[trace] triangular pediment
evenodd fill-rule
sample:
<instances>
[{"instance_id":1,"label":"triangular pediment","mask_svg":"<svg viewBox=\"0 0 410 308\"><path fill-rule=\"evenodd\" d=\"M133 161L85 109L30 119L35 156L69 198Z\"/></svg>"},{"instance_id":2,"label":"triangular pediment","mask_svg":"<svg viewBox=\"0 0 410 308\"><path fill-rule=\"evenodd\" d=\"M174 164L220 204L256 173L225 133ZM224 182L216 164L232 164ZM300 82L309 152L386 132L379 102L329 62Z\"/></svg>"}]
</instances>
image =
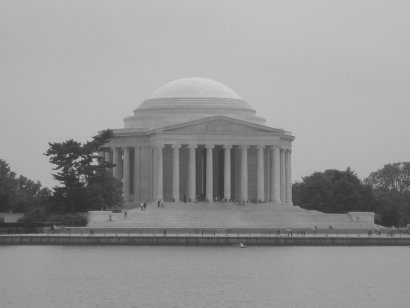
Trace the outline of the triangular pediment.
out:
<instances>
[{"instance_id":1,"label":"triangular pediment","mask_svg":"<svg viewBox=\"0 0 410 308\"><path fill-rule=\"evenodd\" d=\"M255 133L259 132L261 133L265 132L274 133L283 133L283 130L271 128L266 126L253 123L229 117L223 116L215 116L202 119L178 124L165 127L160 130L170 132L188 132L197 133L201 132L214 133Z\"/></svg>"}]
</instances>

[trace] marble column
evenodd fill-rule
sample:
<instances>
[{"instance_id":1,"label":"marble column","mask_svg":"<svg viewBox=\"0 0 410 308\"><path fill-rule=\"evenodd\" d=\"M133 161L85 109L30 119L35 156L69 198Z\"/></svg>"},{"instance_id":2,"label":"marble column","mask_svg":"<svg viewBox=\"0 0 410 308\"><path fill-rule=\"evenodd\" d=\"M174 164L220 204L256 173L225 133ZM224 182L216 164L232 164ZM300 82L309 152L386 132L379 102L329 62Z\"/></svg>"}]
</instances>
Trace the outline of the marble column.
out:
<instances>
[{"instance_id":1,"label":"marble column","mask_svg":"<svg viewBox=\"0 0 410 308\"><path fill-rule=\"evenodd\" d=\"M214 201L213 200L213 151L214 145L206 145L206 199L210 202Z\"/></svg>"},{"instance_id":2,"label":"marble column","mask_svg":"<svg viewBox=\"0 0 410 308\"><path fill-rule=\"evenodd\" d=\"M111 148L108 148L107 152L105 154L105 158L106 162L110 163L108 164L113 164L113 152ZM106 171L108 173L113 172L111 168L107 168Z\"/></svg>"},{"instance_id":3,"label":"marble column","mask_svg":"<svg viewBox=\"0 0 410 308\"><path fill-rule=\"evenodd\" d=\"M242 144L241 149L241 179L240 177L241 185L241 201L248 201L248 157L247 152L248 146Z\"/></svg>"},{"instance_id":4,"label":"marble column","mask_svg":"<svg viewBox=\"0 0 410 308\"><path fill-rule=\"evenodd\" d=\"M100 162L106 164L111 163L110 158L111 149L109 148L105 148L99 152L99 156L102 158L103 162ZM111 168L106 167L105 170L107 172L113 171L109 169Z\"/></svg>"},{"instance_id":5,"label":"marble column","mask_svg":"<svg viewBox=\"0 0 410 308\"><path fill-rule=\"evenodd\" d=\"M176 202L180 200L179 195L180 186L179 184L180 180L179 175L179 153L180 145L178 144L174 144L173 147L173 194L173 198Z\"/></svg>"},{"instance_id":6,"label":"marble column","mask_svg":"<svg viewBox=\"0 0 410 308\"><path fill-rule=\"evenodd\" d=\"M286 180L285 173L286 168L285 161L285 149L280 149L280 200L283 204L284 203L286 202L285 193Z\"/></svg>"},{"instance_id":7,"label":"marble column","mask_svg":"<svg viewBox=\"0 0 410 308\"><path fill-rule=\"evenodd\" d=\"M280 195L281 187L280 180L281 174L280 169L280 150L278 147L274 146L272 149L272 201L275 202L280 202L281 200Z\"/></svg>"},{"instance_id":8,"label":"marble column","mask_svg":"<svg viewBox=\"0 0 410 308\"><path fill-rule=\"evenodd\" d=\"M274 182L275 169L274 166L274 146L270 146L268 147L267 156L268 156L267 161L269 161L269 181L270 179L269 185L270 183L269 192L269 197L268 195L269 201L275 202Z\"/></svg>"},{"instance_id":9,"label":"marble column","mask_svg":"<svg viewBox=\"0 0 410 308\"><path fill-rule=\"evenodd\" d=\"M189 149L189 200L194 201L196 200L196 149L197 145L193 144L189 144L191 145L188 145Z\"/></svg>"},{"instance_id":10,"label":"marble column","mask_svg":"<svg viewBox=\"0 0 410 308\"><path fill-rule=\"evenodd\" d=\"M156 200L162 200L163 198L163 149L164 145L158 145L156 146L157 152L157 178L156 187L157 185L156 192Z\"/></svg>"},{"instance_id":11,"label":"marble column","mask_svg":"<svg viewBox=\"0 0 410 308\"><path fill-rule=\"evenodd\" d=\"M115 165L113 168L113 177L120 180L122 179L122 155L121 148L115 147L113 149L113 164Z\"/></svg>"},{"instance_id":12,"label":"marble column","mask_svg":"<svg viewBox=\"0 0 410 308\"><path fill-rule=\"evenodd\" d=\"M130 148L126 147L124 147L124 151L123 170L123 196L124 200L128 201L130 198L130 176L131 172L130 167Z\"/></svg>"},{"instance_id":13,"label":"marble column","mask_svg":"<svg viewBox=\"0 0 410 308\"><path fill-rule=\"evenodd\" d=\"M110 163L113 163L113 150L110 148L108 152L108 159Z\"/></svg>"},{"instance_id":14,"label":"marble column","mask_svg":"<svg viewBox=\"0 0 410 308\"><path fill-rule=\"evenodd\" d=\"M140 162L141 148L136 146L134 148L134 196L134 201L141 200L141 177L140 179L141 172L140 168L141 166Z\"/></svg>"},{"instance_id":15,"label":"marble column","mask_svg":"<svg viewBox=\"0 0 410 308\"><path fill-rule=\"evenodd\" d=\"M290 205L293 205L292 200L292 189L291 170L291 150L289 149L287 149L285 153L285 164L286 168L285 173L285 181L286 185L285 192L285 202Z\"/></svg>"},{"instance_id":16,"label":"marble column","mask_svg":"<svg viewBox=\"0 0 410 308\"><path fill-rule=\"evenodd\" d=\"M231 200L231 150L232 146L230 145L225 145L224 148L224 197L227 201Z\"/></svg>"},{"instance_id":17,"label":"marble column","mask_svg":"<svg viewBox=\"0 0 410 308\"><path fill-rule=\"evenodd\" d=\"M103 152L104 156L104 161L108 163L111 163L112 162L111 149L109 148L107 149Z\"/></svg>"},{"instance_id":18,"label":"marble column","mask_svg":"<svg viewBox=\"0 0 410 308\"><path fill-rule=\"evenodd\" d=\"M265 194L264 187L265 189L264 178L264 146L258 146L257 149L257 200L261 202L265 202Z\"/></svg>"}]
</instances>

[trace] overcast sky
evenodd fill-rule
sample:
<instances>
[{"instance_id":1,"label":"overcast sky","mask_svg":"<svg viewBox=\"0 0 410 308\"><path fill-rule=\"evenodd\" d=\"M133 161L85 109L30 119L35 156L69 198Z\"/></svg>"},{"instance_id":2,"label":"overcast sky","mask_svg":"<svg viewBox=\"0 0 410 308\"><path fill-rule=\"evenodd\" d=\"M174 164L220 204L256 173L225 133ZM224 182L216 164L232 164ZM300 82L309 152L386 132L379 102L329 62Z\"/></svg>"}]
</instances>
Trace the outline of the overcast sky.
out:
<instances>
[{"instance_id":1,"label":"overcast sky","mask_svg":"<svg viewBox=\"0 0 410 308\"><path fill-rule=\"evenodd\" d=\"M295 181L314 172L331 168L343 170L349 166L363 179L387 163L410 160L410 1L378 0L308 1L240 0L172 1L112 1L0 0L0 158L6 160L14 171L34 180L40 180L44 186L52 187L51 166L44 154L50 142L61 142L70 138L85 142L103 128L123 128L123 118L132 115L132 111L157 88L172 80L185 77L207 77L221 82L232 88L267 120L267 125L291 131L296 138L293 144L293 177Z\"/></svg>"}]
</instances>

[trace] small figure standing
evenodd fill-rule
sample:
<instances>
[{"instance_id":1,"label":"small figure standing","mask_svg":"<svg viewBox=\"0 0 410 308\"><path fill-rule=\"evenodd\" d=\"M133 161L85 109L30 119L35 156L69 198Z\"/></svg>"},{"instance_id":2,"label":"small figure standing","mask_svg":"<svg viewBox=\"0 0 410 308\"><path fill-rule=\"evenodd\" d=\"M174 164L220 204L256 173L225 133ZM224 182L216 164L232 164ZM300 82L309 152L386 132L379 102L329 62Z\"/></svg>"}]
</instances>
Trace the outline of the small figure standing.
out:
<instances>
[{"instance_id":1,"label":"small figure standing","mask_svg":"<svg viewBox=\"0 0 410 308\"><path fill-rule=\"evenodd\" d=\"M157 205L158 203L158 207L162 206L161 205L161 199L159 199Z\"/></svg>"},{"instance_id":2,"label":"small figure standing","mask_svg":"<svg viewBox=\"0 0 410 308\"><path fill-rule=\"evenodd\" d=\"M125 211L124 214L124 218L127 218L127 211Z\"/></svg>"},{"instance_id":3,"label":"small figure standing","mask_svg":"<svg viewBox=\"0 0 410 308\"><path fill-rule=\"evenodd\" d=\"M287 228L287 235L291 237L292 237L293 233L293 229L291 228Z\"/></svg>"},{"instance_id":4,"label":"small figure standing","mask_svg":"<svg viewBox=\"0 0 410 308\"><path fill-rule=\"evenodd\" d=\"M145 211L147 207L147 203L145 201L143 204L143 208Z\"/></svg>"},{"instance_id":5,"label":"small figure standing","mask_svg":"<svg viewBox=\"0 0 410 308\"><path fill-rule=\"evenodd\" d=\"M112 221L112 216L113 215L109 214L109 221Z\"/></svg>"},{"instance_id":6,"label":"small figure standing","mask_svg":"<svg viewBox=\"0 0 410 308\"><path fill-rule=\"evenodd\" d=\"M142 202L141 201L140 206L141 210L144 210L144 203Z\"/></svg>"}]
</instances>

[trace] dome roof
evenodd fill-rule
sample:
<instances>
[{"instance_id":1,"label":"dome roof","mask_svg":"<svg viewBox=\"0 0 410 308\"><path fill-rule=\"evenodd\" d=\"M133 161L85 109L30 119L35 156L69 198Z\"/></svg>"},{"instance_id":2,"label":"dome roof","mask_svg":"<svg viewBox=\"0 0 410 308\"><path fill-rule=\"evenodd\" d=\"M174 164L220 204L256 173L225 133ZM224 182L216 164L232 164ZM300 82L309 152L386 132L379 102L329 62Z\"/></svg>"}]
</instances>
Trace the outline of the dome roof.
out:
<instances>
[{"instance_id":1,"label":"dome roof","mask_svg":"<svg viewBox=\"0 0 410 308\"><path fill-rule=\"evenodd\" d=\"M195 78L188 78L178 79L168 83L162 86L155 91L148 99L166 98L187 97L206 97L223 98L242 99L237 93L227 86L219 82L210 79L197 77Z\"/></svg>"},{"instance_id":2,"label":"dome roof","mask_svg":"<svg viewBox=\"0 0 410 308\"><path fill-rule=\"evenodd\" d=\"M148 98L141 103L134 111L134 116L124 118L125 128L132 128L149 129L162 127L174 124L196 120L217 115L222 115L258 124L265 125L265 119L257 116L255 110L250 107L234 90L219 82L210 79L202 78L183 78L168 83L162 86L158 89Z\"/></svg>"}]
</instances>

